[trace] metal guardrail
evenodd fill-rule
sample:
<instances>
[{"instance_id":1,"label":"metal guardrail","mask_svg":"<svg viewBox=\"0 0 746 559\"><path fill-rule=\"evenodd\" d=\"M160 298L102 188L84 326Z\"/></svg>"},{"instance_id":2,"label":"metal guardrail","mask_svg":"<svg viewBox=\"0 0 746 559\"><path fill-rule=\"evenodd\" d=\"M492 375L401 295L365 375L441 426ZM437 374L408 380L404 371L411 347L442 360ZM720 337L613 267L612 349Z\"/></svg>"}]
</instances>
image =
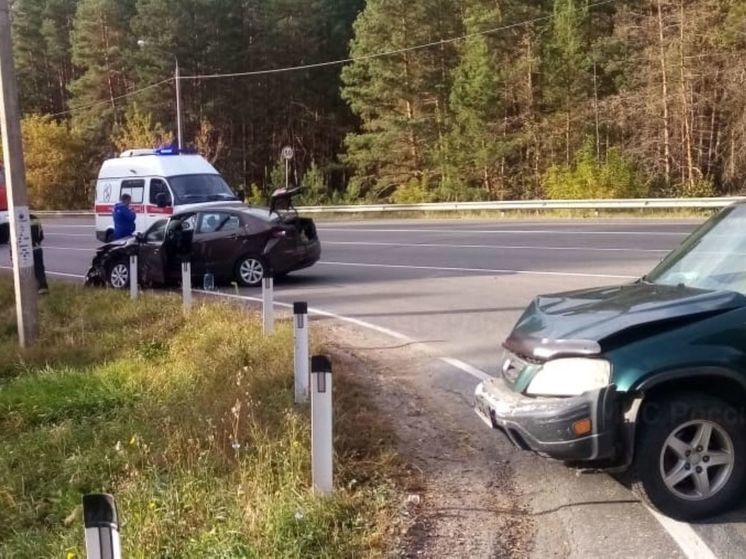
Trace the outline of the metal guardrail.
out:
<instances>
[{"instance_id":1,"label":"metal guardrail","mask_svg":"<svg viewBox=\"0 0 746 559\"><path fill-rule=\"evenodd\" d=\"M469 211L555 210L645 209L715 209L725 207L733 203L746 200L746 197L720 197L716 198L669 198L635 199L577 200L539 200L517 201L459 202L407 204L382 204L319 206L302 206L297 208L300 212L309 214L340 213L354 214L359 213L438 212ZM93 211L75 210L73 211L38 211L33 213L43 216L86 216L93 215Z\"/></svg>"}]
</instances>

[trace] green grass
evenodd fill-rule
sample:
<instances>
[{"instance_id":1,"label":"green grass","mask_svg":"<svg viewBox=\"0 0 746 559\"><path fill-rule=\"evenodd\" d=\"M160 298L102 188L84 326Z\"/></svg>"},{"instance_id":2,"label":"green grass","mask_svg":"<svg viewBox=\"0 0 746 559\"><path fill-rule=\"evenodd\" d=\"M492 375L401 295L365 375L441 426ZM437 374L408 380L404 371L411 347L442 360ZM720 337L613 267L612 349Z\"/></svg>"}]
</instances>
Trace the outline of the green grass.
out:
<instances>
[{"instance_id":1,"label":"green grass","mask_svg":"<svg viewBox=\"0 0 746 559\"><path fill-rule=\"evenodd\" d=\"M110 492L116 496L122 521L122 538L125 557L353 557L385 555L398 494L390 437L358 387L343 376L335 386L336 408L337 490L331 498L316 497L310 490L309 410L292 405L292 334L288 325L280 325L274 337L264 338L258 318L228 304L204 304L184 319L178 297L146 295L133 304L123 294L54 283L51 295L41 302L41 338L32 350L17 350L11 288L7 276L0 279L0 557L85 557L80 501L86 492Z\"/></svg>"}]
</instances>

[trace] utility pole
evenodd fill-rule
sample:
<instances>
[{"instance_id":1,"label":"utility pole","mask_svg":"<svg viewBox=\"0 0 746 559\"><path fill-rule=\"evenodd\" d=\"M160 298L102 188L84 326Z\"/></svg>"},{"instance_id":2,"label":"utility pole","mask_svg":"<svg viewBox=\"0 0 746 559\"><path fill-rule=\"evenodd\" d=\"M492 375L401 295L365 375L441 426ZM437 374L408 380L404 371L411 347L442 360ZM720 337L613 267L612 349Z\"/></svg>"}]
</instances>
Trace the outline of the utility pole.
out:
<instances>
[{"instance_id":1,"label":"utility pole","mask_svg":"<svg viewBox=\"0 0 746 559\"><path fill-rule=\"evenodd\" d=\"M37 299L38 289L34 273L31 227L26 188L17 86L13 58L10 18L8 0L0 0L0 132L2 139L10 223L10 242L13 258L13 275L14 279L17 323L20 347L25 347L33 343L37 336Z\"/></svg>"},{"instance_id":2,"label":"utility pole","mask_svg":"<svg viewBox=\"0 0 746 559\"><path fill-rule=\"evenodd\" d=\"M175 65L175 73L174 77L175 81L176 106L177 120L177 139L179 152L183 149L182 113L181 112L181 94L180 69L178 59L174 55Z\"/></svg>"}]
</instances>

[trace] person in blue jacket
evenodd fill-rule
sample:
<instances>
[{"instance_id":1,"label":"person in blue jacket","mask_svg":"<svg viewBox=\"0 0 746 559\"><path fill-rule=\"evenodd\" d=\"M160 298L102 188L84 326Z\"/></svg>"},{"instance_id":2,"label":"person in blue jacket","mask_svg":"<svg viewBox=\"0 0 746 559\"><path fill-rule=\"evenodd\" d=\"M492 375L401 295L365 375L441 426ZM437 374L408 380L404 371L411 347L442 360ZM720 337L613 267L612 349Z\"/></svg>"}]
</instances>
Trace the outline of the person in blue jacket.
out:
<instances>
[{"instance_id":1,"label":"person in blue jacket","mask_svg":"<svg viewBox=\"0 0 746 559\"><path fill-rule=\"evenodd\" d=\"M130 194L123 194L120 199L120 202L115 205L113 209L114 235L114 239L119 239L130 236L135 232L136 226L135 227L136 213L130 208L131 198Z\"/></svg>"}]
</instances>

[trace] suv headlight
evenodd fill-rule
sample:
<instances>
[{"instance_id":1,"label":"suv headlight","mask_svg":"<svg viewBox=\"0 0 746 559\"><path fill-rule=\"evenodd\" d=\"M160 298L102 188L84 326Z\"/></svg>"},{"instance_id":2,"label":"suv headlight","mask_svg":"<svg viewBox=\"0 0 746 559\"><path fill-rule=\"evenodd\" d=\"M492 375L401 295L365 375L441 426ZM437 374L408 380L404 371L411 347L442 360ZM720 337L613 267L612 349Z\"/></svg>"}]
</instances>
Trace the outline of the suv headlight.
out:
<instances>
[{"instance_id":1,"label":"suv headlight","mask_svg":"<svg viewBox=\"0 0 746 559\"><path fill-rule=\"evenodd\" d=\"M591 390L602 388L610 384L611 374L611 366L608 361L600 359L578 358L561 358L546 362L536 375L532 379L526 391L526 394L546 396L575 396Z\"/></svg>"}]
</instances>

